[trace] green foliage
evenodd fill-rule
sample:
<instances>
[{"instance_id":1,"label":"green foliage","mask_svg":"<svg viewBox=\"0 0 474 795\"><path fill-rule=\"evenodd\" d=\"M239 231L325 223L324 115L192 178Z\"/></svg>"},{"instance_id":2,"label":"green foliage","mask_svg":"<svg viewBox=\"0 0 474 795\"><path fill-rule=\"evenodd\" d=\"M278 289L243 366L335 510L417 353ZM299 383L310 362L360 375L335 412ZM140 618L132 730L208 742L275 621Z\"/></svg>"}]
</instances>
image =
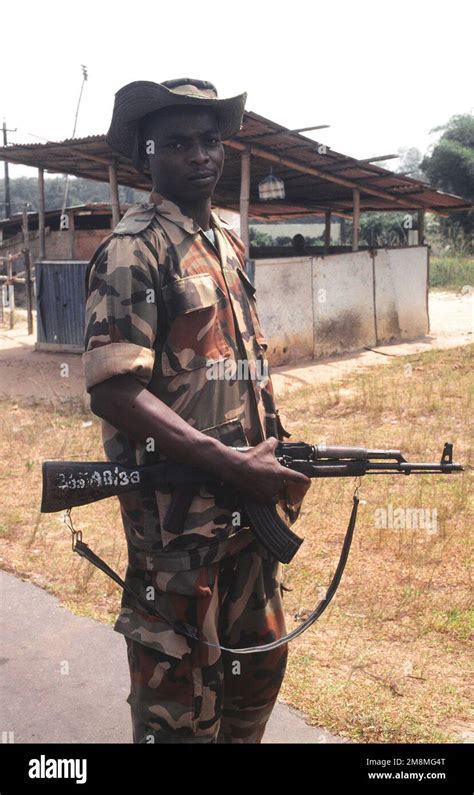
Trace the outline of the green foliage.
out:
<instances>
[{"instance_id":1,"label":"green foliage","mask_svg":"<svg viewBox=\"0 0 474 795\"><path fill-rule=\"evenodd\" d=\"M108 183L97 182L79 178L69 177L68 206L96 202L110 202L110 189ZM24 204L29 202L32 211L38 211L39 207L38 198L38 183L36 177L21 177L10 180L10 187L12 210L13 214L20 213ZM45 178L45 202L46 210L54 210L62 207L65 185L65 177L57 177L53 178ZM128 203L147 201L149 194L124 187L119 187L119 197L121 202ZM4 180L0 179L0 201L4 202ZM4 213L0 212L1 217Z\"/></svg>"},{"instance_id":2,"label":"green foliage","mask_svg":"<svg viewBox=\"0 0 474 795\"><path fill-rule=\"evenodd\" d=\"M472 239L470 235L466 235L460 222L455 217L460 214L453 213L450 218L446 218L433 214L426 214L425 231L425 237L430 246L434 256L447 257L468 257L472 252Z\"/></svg>"},{"instance_id":3,"label":"green foliage","mask_svg":"<svg viewBox=\"0 0 474 795\"><path fill-rule=\"evenodd\" d=\"M430 288L439 288L463 290L468 293L474 284L474 258L450 257L432 257L430 261Z\"/></svg>"},{"instance_id":4,"label":"green foliage","mask_svg":"<svg viewBox=\"0 0 474 795\"><path fill-rule=\"evenodd\" d=\"M249 235L249 240L251 245L256 248L275 247L292 247L292 236L275 236L254 227L250 226ZM308 247L323 245L323 235L318 237L304 235L304 245Z\"/></svg>"},{"instance_id":5,"label":"green foliage","mask_svg":"<svg viewBox=\"0 0 474 795\"><path fill-rule=\"evenodd\" d=\"M386 245L390 246L407 245L407 235L408 229L405 228L404 223L408 213L400 212L368 212L361 214L360 221L360 242L370 246L378 247ZM413 222L413 228L415 228L415 222Z\"/></svg>"},{"instance_id":6,"label":"green foliage","mask_svg":"<svg viewBox=\"0 0 474 795\"><path fill-rule=\"evenodd\" d=\"M470 114L453 116L446 124L434 131L442 131L442 135L429 154L423 159L421 167L433 186L444 191L460 196L470 201L474 201L474 116ZM441 226L441 233L446 236L449 230L455 227L464 235L466 244L472 248L472 237L474 230L474 213L470 211L453 213L446 219L442 219Z\"/></svg>"},{"instance_id":7,"label":"green foliage","mask_svg":"<svg viewBox=\"0 0 474 795\"><path fill-rule=\"evenodd\" d=\"M422 163L422 167L432 183L444 190L456 193L474 202L474 116L470 114L453 116L444 127L437 128L432 132L443 131L442 135L430 154L425 157Z\"/></svg>"},{"instance_id":8,"label":"green foliage","mask_svg":"<svg viewBox=\"0 0 474 795\"><path fill-rule=\"evenodd\" d=\"M448 633L462 640L468 640L472 635L474 628L474 610L471 609L461 610L454 609L446 612L439 612L435 617L433 621L433 626L439 631Z\"/></svg>"},{"instance_id":9,"label":"green foliage","mask_svg":"<svg viewBox=\"0 0 474 795\"><path fill-rule=\"evenodd\" d=\"M272 236L267 233L250 226L249 233L249 240L252 246L260 248L263 247L270 247L274 245L274 240Z\"/></svg>"}]
</instances>

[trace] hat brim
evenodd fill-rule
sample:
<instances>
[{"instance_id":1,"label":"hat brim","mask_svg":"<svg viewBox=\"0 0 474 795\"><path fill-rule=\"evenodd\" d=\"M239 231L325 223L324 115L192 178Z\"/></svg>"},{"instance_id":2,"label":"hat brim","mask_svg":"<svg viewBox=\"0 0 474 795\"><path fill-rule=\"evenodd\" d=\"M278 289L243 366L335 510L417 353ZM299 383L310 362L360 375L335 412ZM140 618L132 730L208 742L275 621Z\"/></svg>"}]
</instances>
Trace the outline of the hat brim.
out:
<instances>
[{"instance_id":1,"label":"hat brim","mask_svg":"<svg viewBox=\"0 0 474 795\"><path fill-rule=\"evenodd\" d=\"M135 81L121 88L115 96L115 102L111 124L105 139L113 149L133 160L137 122L143 117L160 109L172 106L195 106L211 108L215 113L222 139L227 140L237 133L241 126L247 94L243 93L234 97L222 99L216 98L202 98L175 93L164 86L150 81Z\"/></svg>"}]
</instances>

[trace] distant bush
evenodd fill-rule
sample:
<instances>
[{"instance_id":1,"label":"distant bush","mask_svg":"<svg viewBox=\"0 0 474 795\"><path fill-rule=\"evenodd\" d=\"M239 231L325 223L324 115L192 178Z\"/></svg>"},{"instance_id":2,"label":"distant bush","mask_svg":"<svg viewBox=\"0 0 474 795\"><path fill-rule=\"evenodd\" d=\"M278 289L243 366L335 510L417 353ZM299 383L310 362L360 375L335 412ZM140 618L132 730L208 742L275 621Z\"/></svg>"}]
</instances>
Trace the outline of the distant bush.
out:
<instances>
[{"instance_id":1,"label":"distant bush","mask_svg":"<svg viewBox=\"0 0 474 795\"><path fill-rule=\"evenodd\" d=\"M432 257L430 260L430 288L439 288L456 289L460 290L464 287L474 287L474 258L466 257L446 257Z\"/></svg>"}]
</instances>

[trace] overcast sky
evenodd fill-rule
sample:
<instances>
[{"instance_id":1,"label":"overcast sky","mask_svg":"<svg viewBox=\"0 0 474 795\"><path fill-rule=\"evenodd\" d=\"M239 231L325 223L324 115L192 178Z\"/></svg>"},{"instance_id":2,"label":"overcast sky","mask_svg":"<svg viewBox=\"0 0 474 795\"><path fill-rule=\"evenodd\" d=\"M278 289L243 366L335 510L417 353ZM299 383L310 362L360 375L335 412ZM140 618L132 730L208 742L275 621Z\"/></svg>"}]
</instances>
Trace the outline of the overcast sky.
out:
<instances>
[{"instance_id":1,"label":"overcast sky","mask_svg":"<svg viewBox=\"0 0 474 795\"><path fill-rule=\"evenodd\" d=\"M124 84L139 79L158 81L185 76L211 80L222 97L248 91L247 108L291 128L327 123L331 128L308 135L340 152L362 158L397 152L400 146L417 146L423 153L438 136L429 134L431 129L446 122L452 115L473 111L472 72L472 13L466 0L418 0L390 2L366 0L319 2L263 2L259 0L235 2L120 2L82 0L74 3L47 0L37 3L2 5L2 89L0 93L0 115L16 133L9 133L9 142L31 143L71 137L82 76L80 64L87 64L89 78L84 90L76 136L105 133L109 125L115 92ZM37 173L29 168L11 166L11 177Z\"/></svg>"}]
</instances>

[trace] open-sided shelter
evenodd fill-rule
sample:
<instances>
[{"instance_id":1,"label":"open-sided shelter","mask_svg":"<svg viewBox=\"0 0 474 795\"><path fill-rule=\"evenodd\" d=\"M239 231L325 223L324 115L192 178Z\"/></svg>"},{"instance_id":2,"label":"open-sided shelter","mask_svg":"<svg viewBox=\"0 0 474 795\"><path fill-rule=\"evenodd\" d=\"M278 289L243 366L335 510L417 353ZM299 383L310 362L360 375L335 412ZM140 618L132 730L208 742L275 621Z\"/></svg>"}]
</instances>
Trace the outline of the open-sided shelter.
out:
<instances>
[{"instance_id":1,"label":"open-sided shelter","mask_svg":"<svg viewBox=\"0 0 474 795\"><path fill-rule=\"evenodd\" d=\"M214 198L215 205L240 213L240 233L249 254L249 219L287 220L325 214L325 245L312 256L255 259L254 276L263 328L268 339L268 355L271 363L277 364L425 335L429 328L428 301L429 248L424 244L424 219L426 211L441 213L469 209L471 205L461 198L435 190L423 182L391 172L377 164L388 155L361 160L336 152L304 135L305 130L292 131L253 112L246 112L242 129L233 139L225 142L226 158L224 171ZM110 183L113 226L121 219L118 184L148 191L151 186L146 176L137 172L130 161L111 150L102 134L85 138L40 144L16 145L0 148L0 158L38 168L40 205L38 219L39 261L47 259L45 229L44 172L67 174ZM409 214L418 233L418 244L401 248L361 248L359 241L359 221L361 212L368 211L403 211ZM352 220L351 246L332 249L330 236L331 220L335 215ZM259 194L259 185L271 171L284 185L285 197L262 201ZM75 296L79 303L84 296Z\"/></svg>"}]
</instances>

